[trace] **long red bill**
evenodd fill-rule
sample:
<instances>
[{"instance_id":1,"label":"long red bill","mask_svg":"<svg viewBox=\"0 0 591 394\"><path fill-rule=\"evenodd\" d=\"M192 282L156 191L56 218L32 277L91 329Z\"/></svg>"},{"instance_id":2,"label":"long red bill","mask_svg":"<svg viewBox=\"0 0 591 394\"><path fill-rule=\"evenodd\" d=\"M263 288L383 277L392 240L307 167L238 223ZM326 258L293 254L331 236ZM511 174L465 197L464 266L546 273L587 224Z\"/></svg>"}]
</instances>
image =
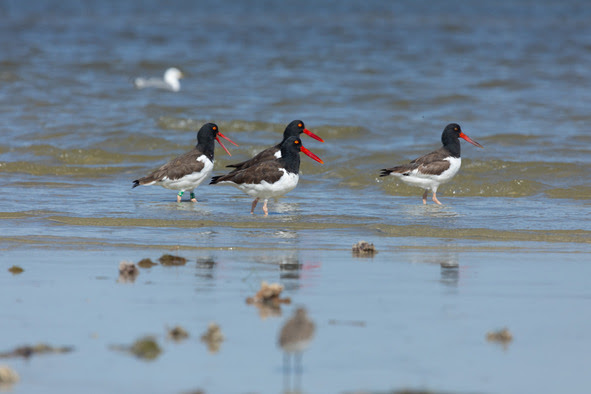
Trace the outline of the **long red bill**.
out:
<instances>
[{"instance_id":1,"label":"long red bill","mask_svg":"<svg viewBox=\"0 0 591 394\"><path fill-rule=\"evenodd\" d=\"M324 164L324 163L320 158L303 146L300 147L301 152L305 153L308 156L313 159L322 164Z\"/></svg>"},{"instance_id":2,"label":"long red bill","mask_svg":"<svg viewBox=\"0 0 591 394\"><path fill-rule=\"evenodd\" d=\"M465 134L462 132L460 132L459 137L462 138L468 142L478 147L483 148L483 146L477 142L473 140Z\"/></svg>"},{"instance_id":3,"label":"long red bill","mask_svg":"<svg viewBox=\"0 0 591 394\"><path fill-rule=\"evenodd\" d=\"M324 142L324 140L307 129L304 129L303 132L309 136L321 142Z\"/></svg>"},{"instance_id":4,"label":"long red bill","mask_svg":"<svg viewBox=\"0 0 591 394\"><path fill-rule=\"evenodd\" d=\"M238 144L237 144L227 137L222 134L223 133L218 132L216 138L217 142L219 143L229 156L231 156L231 154L218 137L221 137L233 144L233 145L238 146Z\"/></svg>"}]
</instances>

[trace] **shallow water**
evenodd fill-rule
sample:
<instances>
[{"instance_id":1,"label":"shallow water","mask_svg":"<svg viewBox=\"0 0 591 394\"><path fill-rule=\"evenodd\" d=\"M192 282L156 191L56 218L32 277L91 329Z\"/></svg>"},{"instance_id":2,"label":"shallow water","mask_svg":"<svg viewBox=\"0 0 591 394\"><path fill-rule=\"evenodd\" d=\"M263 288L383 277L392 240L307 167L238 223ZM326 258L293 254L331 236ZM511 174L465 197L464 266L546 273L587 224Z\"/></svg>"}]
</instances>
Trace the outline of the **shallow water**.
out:
<instances>
[{"instance_id":1,"label":"shallow water","mask_svg":"<svg viewBox=\"0 0 591 394\"><path fill-rule=\"evenodd\" d=\"M59 2L7 3L0 5L0 93L2 118L0 148L0 278L2 288L0 352L38 340L77 348L72 354L39 356L27 361L2 359L22 376L13 392L105 392L181 392L201 388L208 392L278 392L286 389L275 335L294 307L284 305L281 317L260 318L255 307L244 304L263 280L282 283L295 305L306 305L319 330L305 358L300 388L305 392L376 392L405 388L466 392L586 392L591 383L583 369L590 362L588 264L591 248L591 147L588 81L591 77L591 10L584 1L548 2L516 1L490 5L459 1L442 3L427 1L393 4L376 1L356 2L175 2L174 9L159 0L140 4ZM270 216L249 215L251 200L232 187L201 185L196 191L198 203L175 203L175 192L155 187L130 188L132 181L192 147L201 124L212 121L241 147L230 147L232 158L217 148L214 175L278 141L285 125L297 117L326 143L303 136L303 144L324 160L323 166L303 156L299 187L282 199L270 202ZM407 161L438 147L442 129L448 122L457 122L484 150L463 142L461 172L437 193L444 206L421 205L421 190L378 177L380 169ZM137 261L171 252L190 258L186 267L143 270L134 284L117 283L117 266L121 260ZM165 353L154 362L144 362L108 349L110 345L128 344L147 333L161 340ZM185 72L180 93L132 88L135 76L160 76L169 65ZM198 339L210 320L218 320L227 339L217 355L209 355ZM486 342L485 332L507 326L516 338L507 348ZM183 324L193 336L184 345L165 342L165 326ZM373 242L380 253L370 259L353 258L349 248L361 239ZM15 263L26 271L14 276L6 270ZM440 268L442 261L459 265L450 271ZM284 267L297 261L295 273Z\"/></svg>"}]
</instances>

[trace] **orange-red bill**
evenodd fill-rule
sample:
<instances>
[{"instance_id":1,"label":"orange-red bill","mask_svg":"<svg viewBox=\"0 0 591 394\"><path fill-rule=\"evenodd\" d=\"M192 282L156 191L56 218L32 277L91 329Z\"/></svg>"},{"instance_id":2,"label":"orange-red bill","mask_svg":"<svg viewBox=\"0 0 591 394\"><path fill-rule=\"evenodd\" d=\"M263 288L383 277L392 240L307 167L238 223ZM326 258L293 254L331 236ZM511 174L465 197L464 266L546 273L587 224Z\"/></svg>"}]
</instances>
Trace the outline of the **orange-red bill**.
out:
<instances>
[{"instance_id":1,"label":"orange-red bill","mask_svg":"<svg viewBox=\"0 0 591 394\"><path fill-rule=\"evenodd\" d=\"M483 148L483 146L477 142L473 140L465 134L462 132L460 132L459 137L462 138L468 142L478 147Z\"/></svg>"},{"instance_id":2,"label":"orange-red bill","mask_svg":"<svg viewBox=\"0 0 591 394\"><path fill-rule=\"evenodd\" d=\"M324 164L324 163L320 158L303 146L300 147L301 151L311 158L322 164Z\"/></svg>"},{"instance_id":3,"label":"orange-red bill","mask_svg":"<svg viewBox=\"0 0 591 394\"><path fill-rule=\"evenodd\" d=\"M324 142L324 140L318 136L307 129L304 129L303 132L309 136L321 142Z\"/></svg>"},{"instance_id":4,"label":"orange-red bill","mask_svg":"<svg viewBox=\"0 0 591 394\"><path fill-rule=\"evenodd\" d=\"M237 144L227 137L225 136L220 132L218 132L216 138L217 142L219 143L229 156L231 156L231 154L229 151L220 140L218 137L221 137L228 141L236 146L238 146Z\"/></svg>"}]
</instances>

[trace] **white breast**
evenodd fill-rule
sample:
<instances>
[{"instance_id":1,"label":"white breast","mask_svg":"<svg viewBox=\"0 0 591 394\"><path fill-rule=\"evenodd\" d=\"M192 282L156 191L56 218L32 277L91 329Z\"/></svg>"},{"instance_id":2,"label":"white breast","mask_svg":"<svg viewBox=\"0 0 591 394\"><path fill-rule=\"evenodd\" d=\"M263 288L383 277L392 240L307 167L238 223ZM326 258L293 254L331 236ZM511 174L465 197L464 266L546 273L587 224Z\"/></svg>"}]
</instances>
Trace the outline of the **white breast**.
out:
<instances>
[{"instance_id":1,"label":"white breast","mask_svg":"<svg viewBox=\"0 0 591 394\"><path fill-rule=\"evenodd\" d=\"M442 173L438 175L420 173L418 169L413 170L407 175L396 173L391 174L405 183L410 185L432 190L436 192L438 186L451 180L458 172L461 166L461 158L447 157L449 158L444 159L450 162L450 167Z\"/></svg>"},{"instance_id":2,"label":"white breast","mask_svg":"<svg viewBox=\"0 0 591 394\"><path fill-rule=\"evenodd\" d=\"M279 180L274 183L270 183L263 181L258 184L242 184L240 185L232 183L233 185L252 197L256 197L266 199L281 196L291 191L297 186L299 179L299 174L289 173L284 169L279 169L284 172L284 173Z\"/></svg>"},{"instance_id":3,"label":"white breast","mask_svg":"<svg viewBox=\"0 0 591 394\"><path fill-rule=\"evenodd\" d=\"M201 162L205 165L201 171L191 173L175 180L171 180L167 177L164 177L161 181L157 182L162 186L169 189L178 191L193 190L198 186L206 179L208 179L213 169L213 163L206 155L201 155L196 160Z\"/></svg>"}]
</instances>

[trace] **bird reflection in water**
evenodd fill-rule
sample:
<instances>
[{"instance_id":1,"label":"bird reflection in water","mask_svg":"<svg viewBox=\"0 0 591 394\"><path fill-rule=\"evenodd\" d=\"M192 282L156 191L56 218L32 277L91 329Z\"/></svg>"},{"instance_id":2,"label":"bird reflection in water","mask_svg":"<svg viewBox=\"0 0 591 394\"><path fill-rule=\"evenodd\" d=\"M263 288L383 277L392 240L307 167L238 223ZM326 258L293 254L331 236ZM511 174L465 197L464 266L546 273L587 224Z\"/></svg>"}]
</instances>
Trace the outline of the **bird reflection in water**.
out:
<instances>
[{"instance_id":1,"label":"bird reflection in water","mask_svg":"<svg viewBox=\"0 0 591 394\"><path fill-rule=\"evenodd\" d=\"M306 309L302 307L298 307L295 311L292 317L288 319L281 329L279 336L278 343L284 353L283 357L284 393L301 393L301 378L303 373L302 358L302 353L309 345L315 333L315 324L309 319ZM294 376L293 388L291 385L291 376ZM294 360L293 369L290 362L292 357Z\"/></svg>"}]
</instances>

